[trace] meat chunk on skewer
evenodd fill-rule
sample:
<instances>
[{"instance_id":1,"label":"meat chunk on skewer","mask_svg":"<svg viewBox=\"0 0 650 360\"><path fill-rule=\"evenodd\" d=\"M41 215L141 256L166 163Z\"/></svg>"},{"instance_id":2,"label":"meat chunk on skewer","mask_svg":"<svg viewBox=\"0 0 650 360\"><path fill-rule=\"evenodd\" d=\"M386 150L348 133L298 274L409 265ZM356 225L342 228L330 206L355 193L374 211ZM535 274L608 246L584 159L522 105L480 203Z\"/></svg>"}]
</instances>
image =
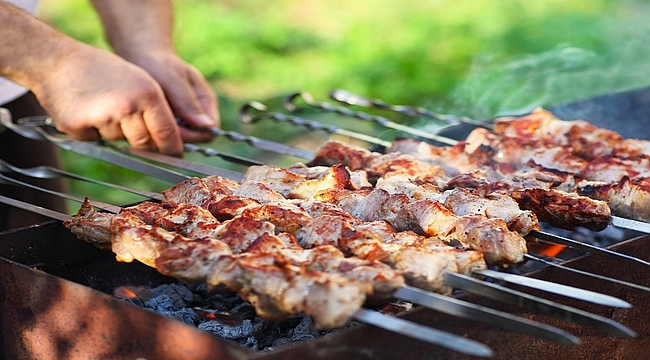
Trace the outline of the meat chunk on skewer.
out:
<instances>
[{"instance_id":1,"label":"meat chunk on skewer","mask_svg":"<svg viewBox=\"0 0 650 360\"><path fill-rule=\"evenodd\" d=\"M282 319L291 314L303 311L311 315L317 327L322 329L339 327L348 322L363 303L372 286L367 282L361 282L353 278L347 278L335 273L327 273L295 265L292 260L277 253L253 253L233 254L227 243L213 238L191 239L156 226L146 224L129 210L117 215L103 214L104 219L94 223L105 225L106 219L110 219L110 244L119 261L139 261L156 268L162 273L189 282L206 282L211 290L223 285L238 293L255 307L258 314L271 319ZM85 218L99 219L99 214L88 214L94 210L87 202L83 208ZM67 223L68 226L78 225L74 219ZM91 225L85 221L84 226Z\"/></svg>"},{"instance_id":2,"label":"meat chunk on skewer","mask_svg":"<svg viewBox=\"0 0 650 360\"><path fill-rule=\"evenodd\" d=\"M613 213L632 219L644 221L650 221L650 184L647 180L633 181L626 176L619 181L614 183L594 182L586 182L582 183L577 186L577 193L607 202Z\"/></svg>"},{"instance_id":3,"label":"meat chunk on skewer","mask_svg":"<svg viewBox=\"0 0 650 360\"><path fill-rule=\"evenodd\" d=\"M495 120L494 127L496 133L521 139L527 141L548 143L561 146L570 146L573 150L574 154L588 160L609 155L614 147L623 141L622 136L616 132L598 127L583 120L566 121L557 118L549 111L539 108L525 116L519 117L500 118Z\"/></svg>"}]
</instances>

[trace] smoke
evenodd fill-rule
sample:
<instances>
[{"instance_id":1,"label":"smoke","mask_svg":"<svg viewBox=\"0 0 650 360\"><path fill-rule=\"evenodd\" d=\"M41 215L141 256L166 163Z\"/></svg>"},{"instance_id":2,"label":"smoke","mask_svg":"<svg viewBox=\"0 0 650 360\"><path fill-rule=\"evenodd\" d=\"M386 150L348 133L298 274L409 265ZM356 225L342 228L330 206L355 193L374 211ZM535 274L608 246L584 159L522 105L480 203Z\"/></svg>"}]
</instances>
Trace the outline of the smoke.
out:
<instances>
[{"instance_id":1,"label":"smoke","mask_svg":"<svg viewBox=\"0 0 650 360\"><path fill-rule=\"evenodd\" d=\"M603 31L594 35L604 37L598 39L602 45L594 49L581 48L570 43L559 44L554 48L544 52L505 59L489 54L483 54L476 57L465 80L452 91L449 101L444 105L442 111L466 116L476 119L484 119L496 116L527 113L536 107L553 105L587 98L602 94L617 92L650 85L650 24L647 20L650 15L650 5L644 2L628 1L621 8L620 12L603 21Z\"/></svg>"}]
</instances>

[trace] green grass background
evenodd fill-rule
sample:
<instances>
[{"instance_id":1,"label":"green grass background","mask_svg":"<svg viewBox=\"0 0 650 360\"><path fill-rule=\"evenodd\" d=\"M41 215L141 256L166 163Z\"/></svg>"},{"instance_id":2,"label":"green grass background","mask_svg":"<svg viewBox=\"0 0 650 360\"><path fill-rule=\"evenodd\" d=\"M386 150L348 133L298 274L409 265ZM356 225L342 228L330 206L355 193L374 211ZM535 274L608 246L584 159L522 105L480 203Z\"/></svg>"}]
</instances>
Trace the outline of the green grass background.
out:
<instances>
[{"instance_id":1,"label":"green grass background","mask_svg":"<svg viewBox=\"0 0 650 360\"><path fill-rule=\"evenodd\" d=\"M565 102L600 94L644 86L650 84L650 5L647 1L571 0L523 1L485 0L481 1L405 0L401 1L283 0L176 0L175 5L175 41L179 54L203 73L220 96L223 128L281 141L304 134L287 126L265 123L252 127L238 124L236 109L245 101L258 100L272 102L291 91L307 91L324 101L331 89L340 88L394 103L424 106L433 110L481 119L501 114L525 111L534 107ZM40 16L75 38L102 47L107 47L97 18L87 0L43 0ZM167 186L110 166L65 154L67 167L103 179L155 190ZM256 155L253 150L219 139L209 146L247 155ZM93 195L98 191L82 184L72 184L73 192ZM102 196L116 202L130 201L122 194L107 194L99 190ZM426 126L424 120L395 119ZM324 121L339 121L332 117L316 116ZM381 137L381 129L365 129Z\"/></svg>"}]
</instances>

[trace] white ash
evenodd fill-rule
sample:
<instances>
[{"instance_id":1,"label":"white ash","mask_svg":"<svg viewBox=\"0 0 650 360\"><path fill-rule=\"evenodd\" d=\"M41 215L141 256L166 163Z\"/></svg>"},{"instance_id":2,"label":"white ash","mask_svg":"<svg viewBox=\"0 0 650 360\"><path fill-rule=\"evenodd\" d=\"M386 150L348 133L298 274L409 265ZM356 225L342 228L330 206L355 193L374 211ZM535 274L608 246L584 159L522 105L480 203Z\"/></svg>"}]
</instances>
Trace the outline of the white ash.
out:
<instances>
[{"instance_id":1,"label":"white ash","mask_svg":"<svg viewBox=\"0 0 650 360\"><path fill-rule=\"evenodd\" d=\"M198 328L205 331L219 336L223 338L232 340L247 339L255 333L255 329L251 321L247 319L242 322L242 325L235 326L231 326L223 323L219 321L206 321L199 324Z\"/></svg>"},{"instance_id":2,"label":"white ash","mask_svg":"<svg viewBox=\"0 0 650 360\"><path fill-rule=\"evenodd\" d=\"M147 293L152 296L148 298L124 299L134 304L175 319L227 340L232 341L242 346L261 351L268 351L280 347L308 341L358 325L360 324L354 321L342 328L329 331L319 331L314 325L311 317L303 313L294 315L283 321L277 322L263 319L255 315L254 308L235 293L227 291L221 291L210 295L204 285L190 287L181 283L158 286ZM203 309L205 313L212 311L221 315L213 319L200 314ZM202 309L197 311L193 308Z\"/></svg>"}]
</instances>

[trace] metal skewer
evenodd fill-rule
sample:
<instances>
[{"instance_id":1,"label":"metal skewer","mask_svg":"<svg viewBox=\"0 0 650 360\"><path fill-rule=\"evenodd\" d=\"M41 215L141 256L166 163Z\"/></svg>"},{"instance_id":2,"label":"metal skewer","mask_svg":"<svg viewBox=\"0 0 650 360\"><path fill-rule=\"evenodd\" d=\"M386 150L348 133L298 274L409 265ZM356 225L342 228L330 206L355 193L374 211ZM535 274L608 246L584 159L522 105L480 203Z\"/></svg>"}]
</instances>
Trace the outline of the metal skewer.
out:
<instances>
[{"instance_id":1,"label":"metal skewer","mask_svg":"<svg viewBox=\"0 0 650 360\"><path fill-rule=\"evenodd\" d=\"M285 108L290 111L295 111L299 109L295 106L295 101L300 98L308 105L326 112L334 113L345 116L352 117L365 121L372 121L382 126L427 139L436 141L448 145L455 145L458 141L437 135L430 132L417 129L394 122L384 117L370 115L363 112L358 112L345 108L335 107L328 103L322 102L316 102L310 94L306 92L301 92L288 95L283 102Z\"/></svg>"},{"instance_id":2,"label":"metal skewer","mask_svg":"<svg viewBox=\"0 0 650 360\"><path fill-rule=\"evenodd\" d=\"M248 102L240 108L239 119L242 123L251 124L263 119L270 119L279 122L287 122L297 126L301 126L313 131L321 130L332 134L336 134L372 143L383 146L390 146L391 143L374 137L347 130L331 125L327 125L314 121L304 119L300 117L273 112L265 112L268 108L264 104L257 102ZM251 110L256 110L260 112L256 115L251 115Z\"/></svg>"},{"instance_id":3,"label":"metal skewer","mask_svg":"<svg viewBox=\"0 0 650 360\"><path fill-rule=\"evenodd\" d=\"M15 172L29 177L47 179L59 178L63 177L87 182L99 185L110 187L117 189L147 198L160 201L164 199L161 194L144 190L141 190L123 186L116 184L111 184L98 180L82 176L49 166L40 166L29 168L20 168L12 165L4 160L0 159L0 173Z\"/></svg>"},{"instance_id":4,"label":"metal skewer","mask_svg":"<svg viewBox=\"0 0 650 360\"><path fill-rule=\"evenodd\" d=\"M621 285L630 287L645 291L650 293L650 288L645 286L640 285L624 281L607 277L592 273L576 269L558 264L544 259L538 256L535 256L531 254L525 254L524 256L528 259L535 261L541 262L547 265L555 267L564 270L591 277Z\"/></svg>"},{"instance_id":5,"label":"metal skewer","mask_svg":"<svg viewBox=\"0 0 650 360\"><path fill-rule=\"evenodd\" d=\"M528 235L545 241L578 249L591 253L624 259L638 263L646 266L650 266L650 262L645 261L635 257L592 245L587 243L581 242L556 235L546 233L539 231L531 231Z\"/></svg>"},{"instance_id":6,"label":"metal skewer","mask_svg":"<svg viewBox=\"0 0 650 360\"><path fill-rule=\"evenodd\" d=\"M514 290L479 281L474 278L460 274L447 272L445 278L448 283L454 287L458 286L469 292L479 295L488 297L540 313L594 328L608 334L623 337L634 337L638 334L617 322L586 312L556 303ZM481 285L474 288L473 285L480 285Z\"/></svg>"},{"instance_id":7,"label":"metal skewer","mask_svg":"<svg viewBox=\"0 0 650 360\"><path fill-rule=\"evenodd\" d=\"M410 117L423 117L431 119L443 121L452 124L465 123L470 125L492 129L493 127L491 123L475 120L465 117L436 113L421 107L417 107L401 105L392 105L378 99L372 99L355 94L345 90L337 89L330 92L330 98L344 104L369 108L374 108L392 111Z\"/></svg>"}]
</instances>

